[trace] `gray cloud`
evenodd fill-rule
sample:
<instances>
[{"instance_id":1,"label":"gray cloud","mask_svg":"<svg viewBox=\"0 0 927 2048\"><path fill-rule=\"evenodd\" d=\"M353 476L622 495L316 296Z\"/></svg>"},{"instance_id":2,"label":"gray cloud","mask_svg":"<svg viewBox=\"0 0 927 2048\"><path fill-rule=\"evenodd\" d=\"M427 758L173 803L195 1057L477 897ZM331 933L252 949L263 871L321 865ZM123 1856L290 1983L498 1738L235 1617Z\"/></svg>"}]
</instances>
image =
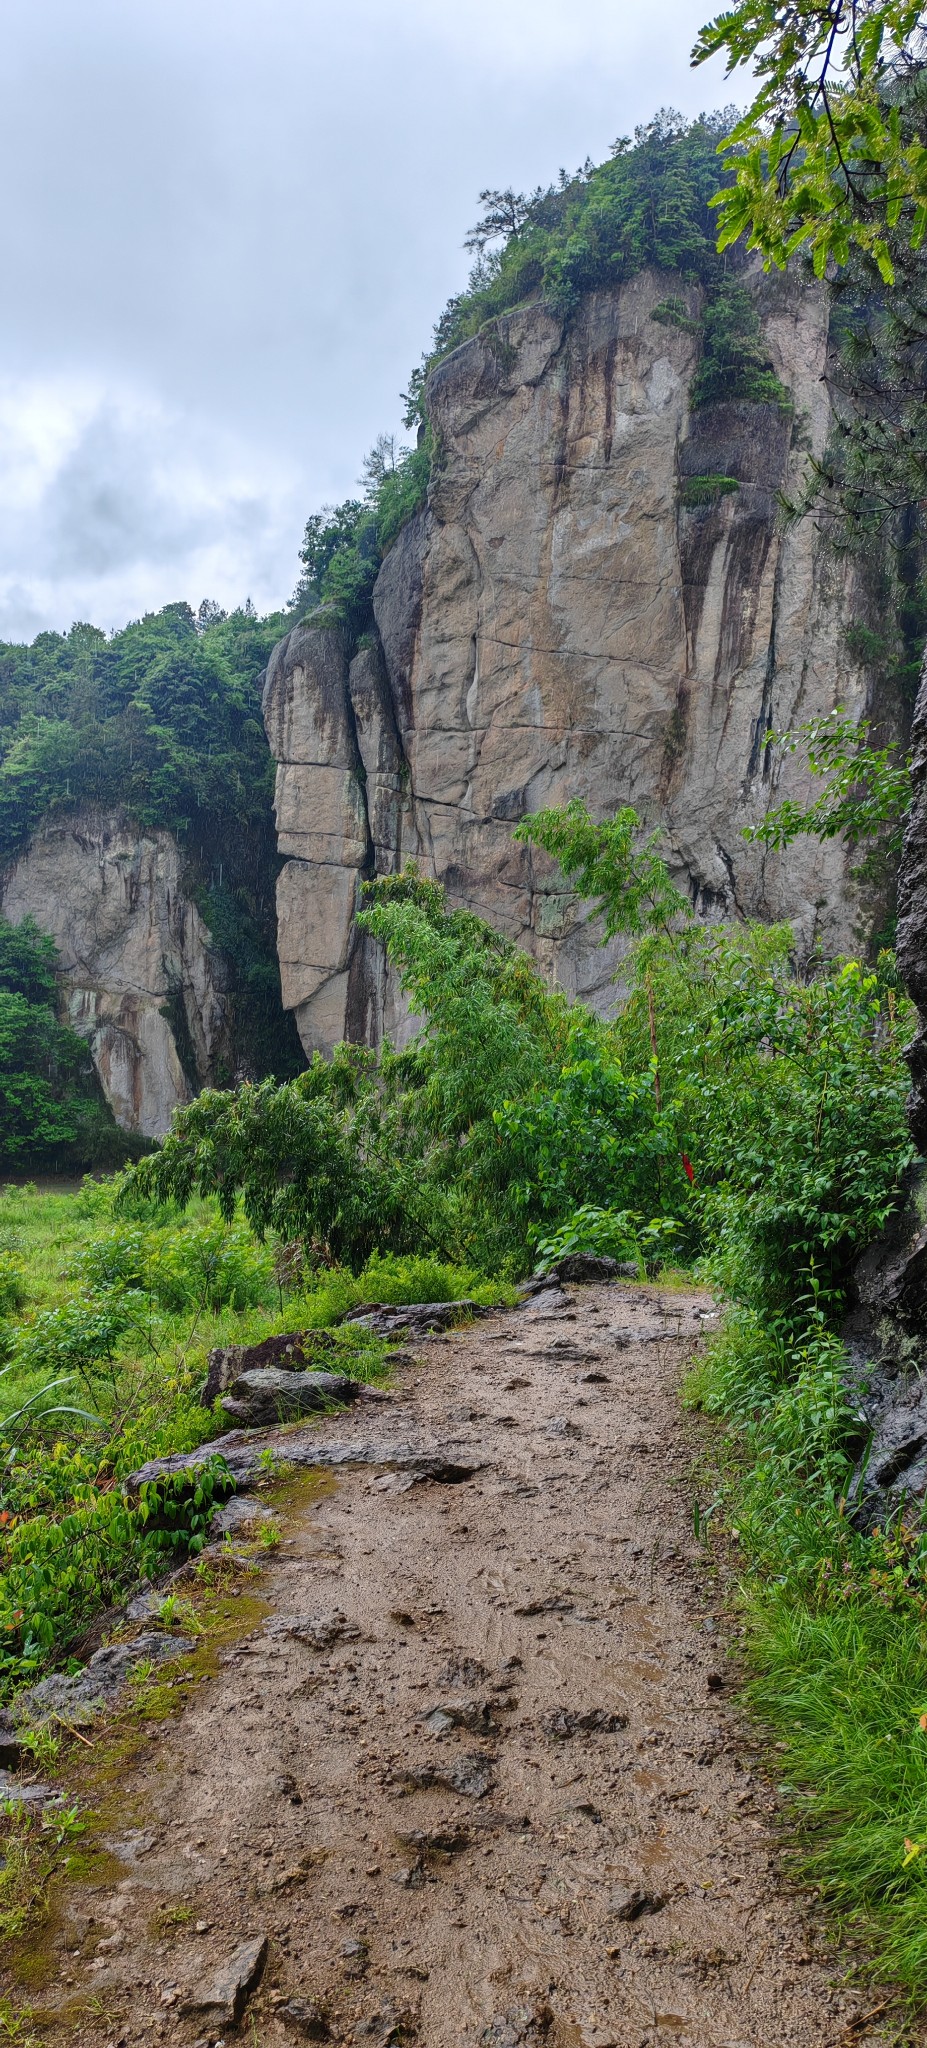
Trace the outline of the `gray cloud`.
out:
<instances>
[{"instance_id":1,"label":"gray cloud","mask_svg":"<svg viewBox=\"0 0 927 2048\"><path fill-rule=\"evenodd\" d=\"M687 51L707 9L694 0L657 0L646 10L613 0L462 0L452 9L417 0L179 0L128 9L122 0L7 0L4 25L5 103L0 169L8 199L0 221L6 312L0 357L0 607L0 633L24 617L62 626L76 613L108 625L179 595L198 602L206 573L225 602L252 591L258 603L280 602L293 583L302 521L314 506L350 492L375 433L399 425L399 394L446 299L467 277L461 243L483 184L535 185L607 147L664 102L691 112L731 97L719 73L691 75Z\"/></svg>"},{"instance_id":2,"label":"gray cloud","mask_svg":"<svg viewBox=\"0 0 927 2048\"><path fill-rule=\"evenodd\" d=\"M211 486L204 466L198 470L180 418L142 417L104 402L89 420L46 491L47 565L51 577L96 579L149 562L178 574L189 556L218 543L257 538L270 521L268 500L231 484Z\"/></svg>"}]
</instances>

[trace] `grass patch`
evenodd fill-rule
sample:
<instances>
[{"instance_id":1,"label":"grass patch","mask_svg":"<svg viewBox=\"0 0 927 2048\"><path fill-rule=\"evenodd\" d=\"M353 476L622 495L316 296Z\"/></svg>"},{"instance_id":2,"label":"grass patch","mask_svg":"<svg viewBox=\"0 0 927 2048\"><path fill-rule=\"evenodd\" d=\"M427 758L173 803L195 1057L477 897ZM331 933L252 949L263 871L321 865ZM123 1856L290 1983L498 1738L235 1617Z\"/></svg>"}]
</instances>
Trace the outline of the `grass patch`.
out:
<instances>
[{"instance_id":1,"label":"grass patch","mask_svg":"<svg viewBox=\"0 0 927 2048\"><path fill-rule=\"evenodd\" d=\"M712 1464L715 1514L709 1525L713 1543L727 1539L739 1578L738 1595L750 1676L744 1697L770 1740L795 1834L788 1861L797 1876L818 1888L844 1941L863 1945L868 1973L891 1977L918 2003L927 1995L927 1536L921 1525L859 1535L845 1516L852 1423L841 1392L842 1346L823 1326L809 1324L803 1341L786 1345L747 1310L734 1310L687 1384L687 1404L719 1419L718 1464Z\"/></svg>"},{"instance_id":2,"label":"grass patch","mask_svg":"<svg viewBox=\"0 0 927 2048\"><path fill-rule=\"evenodd\" d=\"M363 1302L473 1299L486 1306L515 1298L511 1287L489 1283L476 1269L430 1258L372 1257L362 1272L313 1267L303 1244L258 1238L239 1211L226 1223L212 1199L194 1200L187 1209L125 1197L120 1177L64 1190L12 1185L0 1191L0 1692L4 1697L80 1648L89 1623L143 1577L155 1578L205 1543L213 1507L223 1494L221 1465L207 1462L195 1494L186 1482L131 1507L121 1481L147 1460L195 1449L229 1427L220 1403L210 1412L200 1401L210 1350L295 1330L329 1333L316 1363L370 1382L386 1377L385 1342L340 1320Z\"/></svg>"},{"instance_id":3,"label":"grass patch","mask_svg":"<svg viewBox=\"0 0 927 2048\"><path fill-rule=\"evenodd\" d=\"M35 1994L54 1981L57 1965L56 1946L68 1902L76 1888L117 1883L126 1873L107 1839L151 1822L132 1790L129 1772L144 1752L149 1728L178 1711L197 1686L214 1678L224 1648L250 1634L264 1618L268 1607L251 1582L260 1569L231 1555L190 1564L183 1606L194 1615L195 1648L165 1674L140 1665L118 1709L94 1723L91 1746L74 1738L63 1728L56 1755L56 1781L64 1787L64 1809L49 1809L45 1817L15 1809L0 1810L0 1930L11 1980ZM331 1491L331 1475L302 1472L273 1486L272 1498L279 1504L308 1505Z\"/></svg>"},{"instance_id":4,"label":"grass patch","mask_svg":"<svg viewBox=\"0 0 927 2048\"><path fill-rule=\"evenodd\" d=\"M723 474L708 474L687 476L681 482L679 488L679 500L684 509L693 509L717 503L723 496L736 493L740 488L740 480Z\"/></svg>"}]
</instances>

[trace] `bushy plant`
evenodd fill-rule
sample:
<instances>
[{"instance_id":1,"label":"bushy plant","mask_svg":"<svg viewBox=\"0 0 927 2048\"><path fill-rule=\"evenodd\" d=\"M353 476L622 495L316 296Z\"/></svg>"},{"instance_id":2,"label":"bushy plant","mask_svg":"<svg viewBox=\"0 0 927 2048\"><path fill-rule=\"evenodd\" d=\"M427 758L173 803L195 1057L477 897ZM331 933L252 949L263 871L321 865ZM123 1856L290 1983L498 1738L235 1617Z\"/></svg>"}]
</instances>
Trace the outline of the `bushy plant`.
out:
<instances>
[{"instance_id":1,"label":"bushy plant","mask_svg":"<svg viewBox=\"0 0 927 2048\"><path fill-rule=\"evenodd\" d=\"M124 1158L126 1148L98 1088L86 1044L59 1022L56 1013L56 950L53 940L40 932L30 917L15 926L0 916L0 1163L21 1166L24 1162L92 1165L97 1157Z\"/></svg>"},{"instance_id":2,"label":"bushy plant","mask_svg":"<svg viewBox=\"0 0 927 2048\"><path fill-rule=\"evenodd\" d=\"M600 1209L592 1204L584 1204L574 1211L550 1236L539 1238L536 1245L536 1257L541 1268L548 1268L572 1253L582 1253L610 1257L620 1262L633 1262L643 1280L648 1270L675 1252L683 1228L676 1218L659 1216L646 1223L634 1210Z\"/></svg>"},{"instance_id":3,"label":"bushy plant","mask_svg":"<svg viewBox=\"0 0 927 2048\"><path fill-rule=\"evenodd\" d=\"M791 410L792 398L773 370L768 349L754 301L744 286L727 277L716 289L705 308L701 354L691 387L691 403L694 410L712 403L746 402L768 404L783 410Z\"/></svg>"},{"instance_id":4,"label":"bushy plant","mask_svg":"<svg viewBox=\"0 0 927 2048\"><path fill-rule=\"evenodd\" d=\"M655 1211L663 1187L686 1188L681 1168L672 1158L671 1125L655 1100L651 1074L623 1071L611 1029L549 988L528 959L472 914L447 911L441 890L409 871L369 887L361 923L383 942L414 1013L424 1020L418 1037L402 1055L343 1047L285 1087L242 1088L235 1096L206 1094L180 1114L159 1153L133 1171L128 1189L154 1199L187 1202L194 1194L214 1191L229 1217L240 1194L252 1227L316 1243L357 1273L374 1252L421 1252L495 1272L525 1270L540 1226L556 1222L585 1199Z\"/></svg>"},{"instance_id":5,"label":"bushy plant","mask_svg":"<svg viewBox=\"0 0 927 2048\"><path fill-rule=\"evenodd\" d=\"M910 1016L887 955L869 972L857 962L821 963L808 980L797 977L790 961L788 930L694 927L670 941L649 941L636 964L637 987L619 1023L619 1039L630 1064L655 1037L663 1086L675 1103L677 1139L696 1177L701 1237L727 1287L768 1312L787 1314L812 1275L838 1298L851 1262L882 1224L896 1202L901 1176L913 1153L905 1120L906 1077L901 1055Z\"/></svg>"},{"instance_id":6,"label":"bushy plant","mask_svg":"<svg viewBox=\"0 0 927 2048\"><path fill-rule=\"evenodd\" d=\"M60 1656L103 1604L116 1601L138 1577L158 1572L177 1551L195 1552L203 1546L210 1513L229 1490L227 1470L220 1456L209 1457L193 1475L179 1475L145 1487L139 1505L129 1503L107 1461L60 1444L47 1455L7 1466L0 1488L0 1693L37 1672L53 1650Z\"/></svg>"},{"instance_id":7,"label":"bushy plant","mask_svg":"<svg viewBox=\"0 0 927 2048\"><path fill-rule=\"evenodd\" d=\"M699 1534L727 1533L735 1547L751 1673L747 1698L776 1746L775 1755L797 1847L792 1866L835 1908L843 1928L877 1949L879 1977L889 1972L920 1997L927 1972L924 1905L927 1898L927 1657L923 1641L927 1605L927 1539L916 1517L866 1537L853 1526L846 1498L859 1438L859 1419L846 1394L844 1350L813 1295L796 1306L792 1329L775 1331L754 1309L734 1308L689 1382L688 1401L724 1426L724 1440L705 1478L712 1499L694 1512Z\"/></svg>"},{"instance_id":8,"label":"bushy plant","mask_svg":"<svg viewBox=\"0 0 927 2048\"><path fill-rule=\"evenodd\" d=\"M26 1277L16 1250L0 1248L0 1322L14 1314L23 1304L26 1298Z\"/></svg>"},{"instance_id":9,"label":"bushy plant","mask_svg":"<svg viewBox=\"0 0 927 2048\"><path fill-rule=\"evenodd\" d=\"M15 1345L15 1362L20 1372L25 1376L75 1374L90 1386L98 1368L112 1359L121 1336L132 1317L143 1305L139 1294L102 1298L78 1294L55 1308L37 1314L18 1336Z\"/></svg>"}]
</instances>

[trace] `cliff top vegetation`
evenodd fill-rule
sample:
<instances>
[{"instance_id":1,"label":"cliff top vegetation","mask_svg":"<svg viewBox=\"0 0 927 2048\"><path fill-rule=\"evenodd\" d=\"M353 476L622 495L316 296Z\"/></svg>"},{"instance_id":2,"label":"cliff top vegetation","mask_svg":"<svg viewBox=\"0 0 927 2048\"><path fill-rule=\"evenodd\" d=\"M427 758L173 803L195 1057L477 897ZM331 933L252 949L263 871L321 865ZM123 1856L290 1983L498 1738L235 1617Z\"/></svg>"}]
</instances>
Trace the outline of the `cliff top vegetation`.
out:
<instances>
[{"instance_id":1,"label":"cliff top vegetation","mask_svg":"<svg viewBox=\"0 0 927 2048\"><path fill-rule=\"evenodd\" d=\"M411 376L405 399L405 425L419 434L416 447L399 447L392 437L381 437L365 464L361 496L316 512L307 523L302 551L304 604L327 604L354 630L363 629L379 565L401 527L426 501L434 451L427 401L428 378L446 357L488 323L528 301L542 300L568 319L590 291L614 288L650 265L703 288L704 316L692 319L671 294L655 316L700 335L701 357L690 391L693 407L729 400L788 406L788 394L771 368L763 332L752 298L739 279L743 264L736 252L719 257L711 200L734 171L721 165L717 150L737 111L729 108L690 121L666 108L630 137L618 138L606 163L585 166L532 193L483 190L481 216L465 242L476 258L467 286L450 300L435 326L432 344Z\"/></svg>"}]
</instances>

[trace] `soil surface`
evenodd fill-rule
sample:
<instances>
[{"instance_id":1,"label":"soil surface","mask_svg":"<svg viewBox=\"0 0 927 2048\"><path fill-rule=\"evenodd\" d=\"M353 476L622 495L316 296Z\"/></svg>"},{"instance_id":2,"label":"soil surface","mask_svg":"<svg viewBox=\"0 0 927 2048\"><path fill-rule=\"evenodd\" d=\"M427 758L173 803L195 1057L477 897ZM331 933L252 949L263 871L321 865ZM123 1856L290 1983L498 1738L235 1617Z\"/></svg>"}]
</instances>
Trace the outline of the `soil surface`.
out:
<instances>
[{"instance_id":1,"label":"soil surface","mask_svg":"<svg viewBox=\"0 0 927 2048\"><path fill-rule=\"evenodd\" d=\"M45 2039L96 2044L256 2044L417 2042L425 2048L673 2048L824 2048L875 2041L874 1994L839 1989L846 1965L827 1946L812 1903L792 1894L778 1875L776 1798L733 1706L717 1589L693 1532L692 1450L677 1397L680 1378L714 1313L706 1294L611 1285L537 1302L421 1346L387 1398L318 1424L319 1445L346 1445L378 1462L341 1467L311 1504L287 1514L258 1586L268 1612L170 1719L154 1724L124 1785L132 1825L109 1841L114 1859L103 1881L73 1887L55 1931L58 1992L43 1995ZM416 1478L408 1446L445 1460L455 1479Z\"/></svg>"}]
</instances>

